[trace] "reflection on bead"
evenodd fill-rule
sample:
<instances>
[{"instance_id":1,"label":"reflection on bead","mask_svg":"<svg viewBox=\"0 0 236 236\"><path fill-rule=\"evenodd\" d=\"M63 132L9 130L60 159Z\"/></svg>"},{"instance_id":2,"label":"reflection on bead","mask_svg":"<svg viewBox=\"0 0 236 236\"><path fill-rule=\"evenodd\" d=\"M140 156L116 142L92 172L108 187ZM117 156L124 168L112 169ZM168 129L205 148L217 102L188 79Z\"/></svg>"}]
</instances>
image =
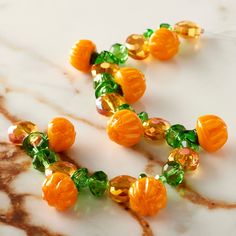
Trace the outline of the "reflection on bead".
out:
<instances>
[{"instance_id":1,"label":"reflection on bead","mask_svg":"<svg viewBox=\"0 0 236 236\"><path fill-rule=\"evenodd\" d=\"M128 52L129 56L133 58L134 59L138 60L142 60L148 57L149 53L149 48L148 41L143 35L135 34L131 34L126 40L126 47L128 48Z\"/></svg>"},{"instance_id":2,"label":"reflection on bead","mask_svg":"<svg viewBox=\"0 0 236 236\"><path fill-rule=\"evenodd\" d=\"M110 180L109 185L109 195L113 201L120 203L125 203L129 202L129 194L128 196L129 189L132 183L136 181L136 178L126 175L120 175L122 176L118 176Z\"/></svg>"},{"instance_id":3,"label":"reflection on bead","mask_svg":"<svg viewBox=\"0 0 236 236\"><path fill-rule=\"evenodd\" d=\"M219 150L226 142L228 138L227 126L223 120L219 117L214 115L206 115L198 118L196 128L199 142L201 147L205 149L205 150L209 152L213 152Z\"/></svg>"},{"instance_id":4,"label":"reflection on bead","mask_svg":"<svg viewBox=\"0 0 236 236\"><path fill-rule=\"evenodd\" d=\"M94 64L91 69L91 73L93 77L97 76L98 74L107 73L113 75L117 72L119 68L118 65L112 63L104 62L100 64Z\"/></svg>"},{"instance_id":5,"label":"reflection on bead","mask_svg":"<svg viewBox=\"0 0 236 236\"><path fill-rule=\"evenodd\" d=\"M33 123L29 121L20 121L15 123L8 128L8 132L9 140L16 145L22 145L24 138L29 135L28 134L32 132L36 132L38 130L37 126Z\"/></svg>"},{"instance_id":6,"label":"reflection on bead","mask_svg":"<svg viewBox=\"0 0 236 236\"><path fill-rule=\"evenodd\" d=\"M165 138L165 134L166 130L170 127L170 123L167 121L160 118L151 118L149 119L143 123L144 131L144 136L149 139L155 141L163 141Z\"/></svg>"},{"instance_id":7,"label":"reflection on bead","mask_svg":"<svg viewBox=\"0 0 236 236\"><path fill-rule=\"evenodd\" d=\"M176 148L178 149L174 149L170 154L168 158L169 161L173 161L177 162L181 164L185 171L191 171L197 169L197 168L199 164L199 154L190 148Z\"/></svg>"},{"instance_id":8,"label":"reflection on bead","mask_svg":"<svg viewBox=\"0 0 236 236\"><path fill-rule=\"evenodd\" d=\"M117 93L108 93L110 94L105 94L96 99L96 105L97 111L101 114L105 116L109 116L113 115L116 111L121 105L126 103L125 99L120 95Z\"/></svg>"},{"instance_id":9,"label":"reflection on bead","mask_svg":"<svg viewBox=\"0 0 236 236\"><path fill-rule=\"evenodd\" d=\"M58 161L54 163L49 166L45 171L45 175L47 176L51 175L56 172L60 172L66 174L70 176L72 176L72 175L77 169L77 167L73 164L69 162L63 161Z\"/></svg>"},{"instance_id":10,"label":"reflection on bead","mask_svg":"<svg viewBox=\"0 0 236 236\"><path fill-rule=\"evenodd\" d=\"M183 21L176 23L174 26L174 31L180 36L184 38L199 38L200 36L204 31L200 26L193 22L189 21Z\"/></svg>"},{"instance_id":11,"label":"reflection on bead","mask_svg":"<svg viewBox=\"0 0 236 236\"><path fill-rule=\"evenodd\" d=\"M142 123L138 116L137 116L135 112L128 110L122 110L118 111L112 116L108 122L107 127L107 132L110 139L115 142L119 144L127 147L132 146L138 143L140 140L143 134L143 128Z\"/></svg>"},{"instance_id":12,"label":"reflection on bead","mask_svg":"<svg viewBox=\"0 0 236 236\"><path fill-rule=\"evenodd\" d=\"M130 204L130 208L137 213L142 216L151 216L155 215L158 211L166 206L167 198L166 189L164 185L161 181L156 179L152 177L145 177L139 179L132 184L129 190Z\"/></svg>"},{"instance_id":13,"label":"reflection on bead","mask_svg":"<svg viewBox=\"0 0 236 236\"><path fill-rule=\"evenodd\" d=\"M165 28L160 28L160 29L154 32L151 37L150 40L149 45L150 43L150 52L152 55L154 57L161 60L166 60L170 59L177 54L179 47L179 42L180 44L178 37L176 33L172 31Z\"/></svg>"},{"instance_id":14,"label":"reflection on bead","mask_svg":"<svg viewBox=\"0 0 236 236\"><path fill-rule=\"evenodd\" d=\"M146 83L144 75L142 72L134 68L131 68L127 67L125 68L121 68L115 75L115 81L121 86L122 90L125 100L129 103L133 103L140 99L143 95L146 89Z\"/></svg>"},{"instance_id":15,"label":"reflection on bead","mask_svg":"<svg viewBox=\"0 0 236 236\"><path fill-rule=\"evenodd\" d=\"M110 51L117 59L119 64L124 64L128 59L128 51L125 45L124 45L117 43L113 45L112 46L110 50Z\"/></svg>"}]
</instances>

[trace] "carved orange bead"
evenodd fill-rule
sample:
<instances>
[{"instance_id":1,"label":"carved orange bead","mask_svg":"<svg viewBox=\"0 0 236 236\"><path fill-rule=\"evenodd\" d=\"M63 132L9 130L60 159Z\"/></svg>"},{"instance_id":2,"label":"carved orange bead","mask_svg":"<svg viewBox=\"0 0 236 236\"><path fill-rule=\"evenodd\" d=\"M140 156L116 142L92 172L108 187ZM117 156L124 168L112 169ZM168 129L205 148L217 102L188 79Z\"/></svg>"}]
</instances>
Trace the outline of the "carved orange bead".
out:
<instances>
[{"instance_id":1,"label":"carved orange bead","mask_svg":"<svg viewBox=\"0 0 236 236\"><path fill-rule=\"evenodd\" d=\"M73 144L74 143L76 134L74 128L73 124L68 120L64 118L55 118L48 124L48 128L47 132L49 140L49 145L54 151L59 152L65 151L69 149Z\"/></svg>"},{"instance_id":2,"label":"carved orange bead","mask_svg":"<svg viewBox=\"0 0 236 236\"><path fill-rule=\"evenodd\" d=\"M77 199L78 192L74 183L70 177L66 174L58 172L48 176L45 180L42 187L42 195L43 199L47 201L49 205L54 207L57 209L62 211L67 209L73 206L75 203Z\"/></svg>"},{"instance_id":3,"label":"carved orange bead","mask_svg":"<svg viewBox=\"0 0 236 236\"><path fill-rule=\"evenodd\" d=\"M128 110L121 110L119 111L118 111L112 116L108 122L107 127L107 132L110 139L118 144L128 147L137 144L140 140L144 132L141 120L139 118L136 114L135 112Z\"/></svg>"},{"instance_id":4,"label":"carved orange bead","mask_svg":"<svg viewBox=\"0 0 236 236\"><path fill-rule=\"evenodd\" d=\"M74 46L71 50L70 56L69 58L71 65L75 67L77 69L83 72L87 72L90 71L91 68L90 61L92 54L96 51L96 47L94 43L92 41L88 40L81 40L77 42L76 42Z\"/></svg>"},{"instance_id":5,"label":"carved orange bead","mask_svg":"<svg viewBox=\"0 0 236 236\"><path fill-rule=\"evenodd\" d=\"M150 39L149 45L150 49L150 53L156 58L162 60L167 60L173 57L178 52L180 41L179 43L179 39L176 33L165 28L160 28L159 30L155 31L152 35Z\"/></svg>"},{"instance_id":6,"label":"carved orange bead","mask_svg":"<svg viewBox=\"0 0 236 236\"><path fill-rule=\"evenodd\" d=\"M198 118L196 128L199 142L202 148L209 152L213 152L216 151L222 147L226 142L228 137L227 128L226 124L225 123L220 117L213 115L206 115Z\"/></svg>"},{"instance_id":7,"label":"carved orange bead","mask_svg":"<svg viewBox=\"0 0 236 236\"><path fill-rule=\"evenodd\" d=\"M143 95L146 89L146 84L144 75L138 70L134 68L130 68L126 67L128 68L121 68L115 75L115 81L121 86L124 96L125 100L129 103L133 103L140 99Z\"/></svg>"},{"instance_id":8,"label":"carved orange bead","mask_svg":"<svg viewBox=\"0 0 236 236\"><path fill-rule=\"evenodd\" d=\"M155 215L158 211L166 206L167 198L166 189L164 185L161 181L156 179L152 177L145 177L140 179L139 179L131 185L131 186L129 190L130 204L130 208L134 211L143 216L151 216Z\"/></svg>"}]
</instances>

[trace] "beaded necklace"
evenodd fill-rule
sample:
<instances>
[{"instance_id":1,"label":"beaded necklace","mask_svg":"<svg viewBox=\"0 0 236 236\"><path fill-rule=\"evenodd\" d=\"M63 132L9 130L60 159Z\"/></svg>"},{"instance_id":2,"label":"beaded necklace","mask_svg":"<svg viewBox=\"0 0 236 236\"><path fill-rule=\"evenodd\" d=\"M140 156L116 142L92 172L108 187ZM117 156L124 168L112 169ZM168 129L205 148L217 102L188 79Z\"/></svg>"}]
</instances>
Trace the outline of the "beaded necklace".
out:
<instances>
[{"instance_id":1,"label":"beaded necklace","mask_svg":"<svg viewBox=\"0 0 236 236\"><path fill-rule=\"evenodd\" d=\"M8 128L9 140L16 145L20 145L33 160L33 168L45 173L46 177L42 187L43 199L59 210L65 210L73 206L77 200L78 193L87 187L94 196L99 197L106 193L117 203L127 204L131 210L142 216L154 216L158 211L166 206L167 198L165 183L175 187L183 182L185 172L196 170L199 164L199 152L200 147L209 152L218 151L226 142L228 137L226 124L221 118L215 115L205 115L198 118L196 128L188 131L181 123L172 125L164 119L155 117L149 118L146 112L136 113L130 104L134 103L142 97L146 89L145 77L143 73L136 68L126 67L118 67L127 61L128 57L138 60L143 60L150 55L160 60L168 60L175 56L179 49L179 36L188 39L199 38L204 31L197 24L187 21L183 21L172 26L163 22L158 30L147 29L143 34L132 34L126 40L125 45L118 43L114 44L109 51L104 51L97 53L95 44L89 40L79 40L71 50L70 61L75 68L83 72L90 72L94 78L94 84L97 111L103 115L111 117L107 125L107 132L110 139L115 142L126 147L130 147L138 143L143 136L151 141L166 141L173 149L168 157L168 161L163 165L161 175L151 176L140 174L138 179L127 175L121 175L109 180L107 175L102 171L97 171L90 175L86 167L77 169L72 163L61 161L57 152L67 151L73 144L76 136L73 124L65 118L54 118L48 125L47 134L39 132L36 125L28 121L19 121Z\"/></svg>"}]
</instances>

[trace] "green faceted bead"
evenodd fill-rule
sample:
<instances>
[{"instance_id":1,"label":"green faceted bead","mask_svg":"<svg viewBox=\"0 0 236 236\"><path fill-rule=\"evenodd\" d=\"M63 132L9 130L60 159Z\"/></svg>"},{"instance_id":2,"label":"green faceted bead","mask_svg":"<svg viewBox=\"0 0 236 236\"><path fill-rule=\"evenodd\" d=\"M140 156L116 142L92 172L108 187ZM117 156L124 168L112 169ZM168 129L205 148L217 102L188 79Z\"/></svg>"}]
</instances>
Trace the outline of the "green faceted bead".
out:
<instances>
[{"instance_id":1,"label":"green faceted bead","mask_svg":"<svg viewBox=\"0 0 236 236\"><path fill-rule=\"evenodd\" d=\"M160 28L166 28L170 30L172 29L171 25L167 23L161 23L160 26Z\"/></svg>"},{"instance_id":2,"label":"green faceted bead","mask_svg":"<svg viewBox=\"0 0 236 236\"><path fill-rule=\"evenodd\" d=\"M57 157L56 153L49 149L42 149L40 150L34 154L32 164L34 168L42 172L44 172L47 167L51 164L57 161L58 161L58 157Z\"/></svg>"},{"instance_id":3,"label":"green faceted bead","mask_svg":"<svg viewBox=\"0 0 236 236\"><path fill-rule=\"evenodd\" d=\"M96 171L89 179L89 188L91 192L94 196L100 197L101 196L106 192L108 185L108 178L106 174L102 171Z\"/></svg>"},{"instance_id":4,"label":"green faceted bead","mask_svg":"<svg viewBox=\"0 0 236 236\"><path fill-rule=\"evenodd\" d=\"M183 131L184 135L184 141L187 143L182 142L182 144L185 148L185 146L188 147L192 148L193 150L198 151L199 149L199 145L198 138L196 130L185 130L187 131Z\"/></svg>"},{"instance_id":5,"label":"green faceted bead","mask_svg":"<svg viewBox=\"0 0 236 236\"><path fill-rule=\"evenodd\" d=\"M115 82L111 80L107 80L109 81L105 81L101 83L96 87L95 92L95 97L97 98L103 95L103 94L114 93L122 94L122 91L120 86Z\"/></svg>"},{"instance_id":6,"label":"green faceted bead","mask_svg":"<svg viewBox=\"0 0 236 236\"><path fill-rule=\"evenodd\" d=\"M24 139L22 147L24 147L23 148L29 156L33 157L35 153L42 149L44 149L48 148L48 137L44 133L38 132L34 132L32 133L31 133Z\"/></svg>"},{"instance_id":7,"label":"green faceted bead","mask_svg":"<svg viewBox=\"0 0 236 236\"><path fill-rule=\"evenodd\" d=\"M78 190L79 191L80 191L84 188L88 186L89 177L88 170L87 168L81 168L76 171L75 171L71 177L71 178L75 184Z\"/></svg>"},{"instance_id":8,"label":"green faceted bead","mask_svg":"<svg viewBox=\"0 0 236 236\"><path fill-rule=\"evenodd\" d=\"M119 64L119 60L116 58L117 57L110 52L108 51L103 51L96 57L94 65L95 64L99 64L105 62L117 64Z\"/></svg>"},{"instance_id":9,"label":"green faceted bead","mask_svg":"<svg viewBox=\"0 0 236 236\"><path fill-rule=\"evenodd\" d=\"M124 104L123 104L117 108L117 111L122 110L130 110L134 112L136 111L132 108L132 106L126 103Z\"/></svg>"},{"instance_id":10,"label":"green faceted bead","mask_svg":"<svg viewBox=\"0 0 236 236\"><path fill-rule=\"evenodd\" d=\"M146 112L142 112L138 114L138 115L142 122L144 122L148 120L149 118L147 113Z\"/></svg>"},{"instance_id":11,"label":"green faceted bead","mask_svg":"<svg viewBox=\"0 0 236 236\"><path fill-rule=\"evenodd\" d=\"M154 32L155 31L151 29L147 29L143 34L143 36L147 39L151 37L151 36Z\"/></svg>"},{"instance_id":12,"label":"green faceted bead","mask_svg":"<svg viewBox=\"0 0 236 236\"><path fill-rule=\"evenodd\" d=\"M114 79L112 75L108 73L101 73L103 74L99 74L94 78L93 82L93 86L95 90L99 85L100 84L104 82L110 81L114 81Z\"/></svg>"},{"instance_id":13,"label":"green faceted bead","mask_svg":"<svg viewBox=\"0 0 236 236\"><path fill-rule=\"evenodd\" d=\"M166 179L166 181L169 185L176 186L183 182L184 178L184 171L182 167L179 163L174 161L170 161L165 164L162 169L162 174Z\"/></svg>"},{"instance_id":14,"label":"green faceted bead","mask_svg":"<svg viewBox=\"0 0 236 236\"><path fill-rule=\"evenodd\" d=\"M144 173L141 173L138 178L140 178L138 179L144 178L148 176Z\"/></svg>"},{"instance_id":15,"label":"green faceted bead","mask_svg":"<svg viewBox=\"0 0 236 236\"><path fill-rule=\"evenodd\" d=\"M93 52L90 58L90 65L96 64L95 63L95 62L99 54L100 53L94 52Z\"/></svg>"},{"instance_id":16,"label":"green faceted bead","mask_svg":"<svg viewBox=\"0 0 236 236\"><path fill-rule=\"evenodd\" d=\"M111 53L117 58L118 62L118 64L124 64L128 59L128 50L125 45L124 45L117 43L113 45L112 46L110 50Z\"/></svg>"},{"instance_id":17,"label":"green faceted bead","mask_svg":"<svg viewBox=\"0 0 236 236\"><path fill-rule=\"evenodd\" d=\"M166 132L166 133L165 137L167 142L170 146L175 148L180 147L182 147L182 143L184 140L184 135L183 131L185 131L186 130L184 126L179 124L175 124L177 125L172 125Z\"/></svg>"}]
</instances>

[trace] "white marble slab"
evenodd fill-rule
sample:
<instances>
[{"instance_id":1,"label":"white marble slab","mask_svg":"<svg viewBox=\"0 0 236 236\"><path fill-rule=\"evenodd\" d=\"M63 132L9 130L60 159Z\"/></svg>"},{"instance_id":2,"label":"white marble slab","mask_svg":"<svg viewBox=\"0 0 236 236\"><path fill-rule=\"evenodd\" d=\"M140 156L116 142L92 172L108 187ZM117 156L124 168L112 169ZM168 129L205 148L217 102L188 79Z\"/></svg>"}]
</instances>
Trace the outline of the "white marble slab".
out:
<instances>
[{"instance_id":1,"label":"white marble slab","mask_svg":"<svg viewBox=\"0 0 236 236\"><path fill-rule=\"evenodd\" d=\"M236 88L235 75L236 69L236 4L235 0L209 1L172 0L167 1L153 0L145 1L129 0L112 1L104 0L99 1L7 0L0 0L0 185L0 236L46 235L115 236L121 235L196 236L224 235L231 236L236 235L236 174L235 170L236 164L236 114L235 110ZM108 49L114 42L123 42L130 33L142 33L147 27L156 28L162 22L174 23L186 19L195 21L204 27L206 32L197 45L183 43L179 54L172 61L162 62L153 60L146 62L137 62L130 60L128 64L139 68L145 73L147 80L147 90L144 97L134 107L139 111L145 110L152 116L162 117L172 122L185 124L189 128L194 128L197 117L207 113L213 113L220 116L227 122L229 130L229 141L222 150L213 154L201 153L201 164L199 170L186 176L186 185L179 192L168 187L168 206L155 217L142 219L134 216L106 198L96 199L85 194L80 194L76 209L63 213L57 212L41 200L41 186L44 176L31 168L31 159L11 145L7 144L7 129L13 120L30 120L37 124L44 131L49 120L56 116L65 116L73 122L77 131L77 142L67 154L79 165L88 167L90 171L103 169L111 178L122 173L136 176L141 172L146 171L150 174L156 174L161 171L157 161L165 161L170 148L142 141L135 149L123 148L111 142L106 135L105 128L107 119L97 114L95 107L91 78L73 69L68 62L68 53L75 40L83 38L93 39L99 50ZM187 197L182 196L184 190Z\"/></svg>"}]
</instances>

